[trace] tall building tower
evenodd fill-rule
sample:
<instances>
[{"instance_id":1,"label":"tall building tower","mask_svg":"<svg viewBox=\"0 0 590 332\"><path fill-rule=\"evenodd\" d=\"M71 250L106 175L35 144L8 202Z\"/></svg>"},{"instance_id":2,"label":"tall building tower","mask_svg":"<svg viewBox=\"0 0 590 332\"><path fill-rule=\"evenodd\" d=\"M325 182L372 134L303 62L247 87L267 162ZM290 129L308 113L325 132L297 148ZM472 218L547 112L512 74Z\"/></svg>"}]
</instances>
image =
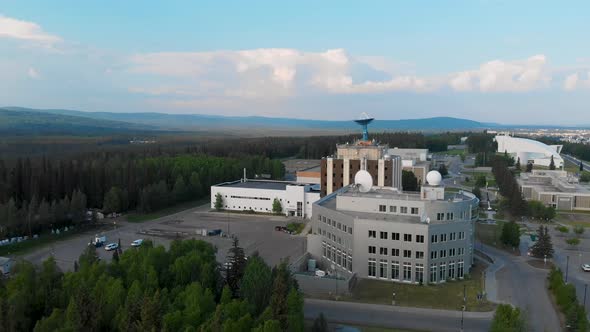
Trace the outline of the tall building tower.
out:
<instances>
[{"instance_id":1,"label":"tall building tower","mask_svg":"<svg viewBox=\"0 0 590 332\"><path fill-rule=\"evenodd\" d=\"M336 155L321 159L321 176L320 180L321 188L321 195L325 196L337 190L354 182L354 176L359 170L363 169L370 173L373 179L373 184L384 187L391 187L402 190L402 182L401 178L402 170L401 158L398 156L391 156L387 154L388 146L379 144L373 140L370 140L368 132L368 124L374 120L364 113L360 120L353 120L362 126L362 138L356 141L352 144L338 144Z\"/></svg>"}]
</instances>

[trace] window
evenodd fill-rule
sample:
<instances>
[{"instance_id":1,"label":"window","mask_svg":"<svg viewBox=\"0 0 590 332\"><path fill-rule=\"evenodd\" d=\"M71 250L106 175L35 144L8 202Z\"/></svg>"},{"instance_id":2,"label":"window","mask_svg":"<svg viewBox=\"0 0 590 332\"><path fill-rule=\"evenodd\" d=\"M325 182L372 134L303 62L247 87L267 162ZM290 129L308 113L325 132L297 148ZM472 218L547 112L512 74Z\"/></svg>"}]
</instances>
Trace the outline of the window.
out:
<instances>
[{"instance_id":1,"label":"window","mask_svg":"<svg viewBox=\"0 0 590 332\"><path fill-rule=\"evenodd\" d=\"M449 232L449 241L453 241L456 240L456 234L455 232L451 232L450 234Z\"/></svg>"},{"instance_id":2,"label":"window","mask_svg":"<svg viewBox=\"0 0 590 332\"><path fill-rule=\"evenodd\" d=\"M464 250L466 249L462 248L458 248L458 254L459 256L464 255Z\"/></svg>"},{"instance_id":3,"label":"window","mask_svg":"<svg viewBox=\"0 0 590 332\"><path fill-rule=\"evenodd\" d=\"M352 272L352 256L349 252L348 257L348 262L347 269Z\"/></svg>"},{"instance_id":4,"label":"window","mask_svg":"<svg viewBox=\"0 0 590 332\"><path fill-rule=\"evenodd\" d=\"M400 213L405 214L409 213L408 212L408 207L400 207Z\"/></svg>"},{"instance_id":5,"label":"window","mask_svg":"<svg viewBox=\"0 0 590 332\"><path fill-rule=\"evenodd\" d=\"M437 259L437 251L435 250L436 251L431 251L431 259Z\"/></svg>"},{"instance_id":6,"label":"window","mask_svg":"<svg viewBox=\"0 0 590 332\"><path fill-rule=\"evenodd\" d=\"M444 220L444 213L437 213L437 221L440 221Z\"/></svg>"},{"instance_id":7,"label":"window","mask_svg":"<svg viewBox=\"0 0 590 332\"><path fill-rule=\"evenodd\" d=\"M387 278L387 260L380 260L380 266L379 277L382 278Z\"/></svg>"},{"instance_id":8,"label":"window","mask_svg":"<svg viewBox=\"0 0 590 332\"><path fill-rule=\"evenodd\" d=\"M424 257L424 252L422 251L416 251L415 254L415 258L418 259L423 259Z\"/></svg>"},{"instance_id":9,"label":"window","mask_svg":"<svg viewBox=\"0 0 590 332\"><path fill-rule=\"evenodd\" d=\"M318 220L321 221L322 220L322 216L320 215L318 215Z\"/></svg>"},{"instance_id":10,"label":"window","mask_svg":"<svg viewBox=\"0 0 590 332\"><path fill-rule=\"evenodd\" d=\"M333 259L332 253L333 255L332 247L328 245L327 248L327 259L332 261Z\"/></svg>"},{"instance_id":11,"label":"window","mask_svg":"<svg viewBox=\"0 0 590 332\"><path fill-rule=\"evenodd\" d=\"M368 264L368 276L371 277L376 277L376 260L374 259L369 259Z\"/></svg>"},{"instance_id":12,"label":"window","mask_svg":"<svg viewBox=\"0 0 590 332\"><path fill-rule=\"evenodd\" d=\"M389 212L394 213L398 212L397 211L397 206L390 206Z\"/></svg>"},{"instance_id":13,"label":"window","mask_svg":"<svg viewBox=\"0 0 590 332\"><path fill-rule=\"evenodd\" d=\"M439 266L439 281L441 282L446 280L446 265L445 263L441 263Z\"/></svg>"},{"instance_id":14,"label":"window","mask_svg":"<svg viewBox=\"0 0 590 332\"><path fill-rule=\"evenodd\" d=\"M451 261L450 263L449 261L448 272L448 279L455 279L455 265L453 261Z\"/></svg>"},{"instance_id":15,"label":"window","mask_svg":"<svg viewBox=\"0 0 590 332\"><path fill-rule=\"evenodd\" d=\"M419 243L424 243L424 235L416 235L416 242Z\"/></svg>"},{"instance_id":16,"label":"window","mask_svg":"<svg viewBox=\"0 0 590 332\"><path fill-rule=\"evenodd\" d=\"M369 230L368 233L368 237L371 238L376 238L376 231L374 230Z\"/></svg>"},{"instance_id":17,"label":"window","mask_svg":"<svg viewBox=\"0 0 590 332\"><path fill-rule=\"evenodd\" d=\"M346 225L342 225L342 230L343 232L347 232L347 226Z\"/></svg>"},{"instance_id":18,"label":"window","mask_svg":"<svg viewBox=\"0 0 590 332\"><path fill-rule=\"evenodd\" d=\"M447 235L445 232L444 234L440 234L440 242L445 242L447 239Z\"/></svg>"},{"instance_id":19,"label":"window","mask_svg":"<svg viewBox=\"0 0 590 332\"><path fill-rule=\"evenodd\" d=\"M391 251L391 255L397 257L399 257L399 254L400 250L396 248L392 248Z\"/></svg>"},{"instance_id":20,"label":"window","mask_svg":"<svg viewBox=\"0 0 590 332\"><path fill-rule=\"evenodd\" d=\"M327 256L327 252L326 243L324 240L322 243L322 247L323 257L326 257Z\"/></svg>"},{"instance_id":21,"label":"window","mask_svg":"<svg viewBox=\"0 0 590 332\"><path fill-rule=\"evenodd\" d=\"M437 243L438 241L438 235L434 234L436 235L431 235L431 243Z\"/></svg>"},{"instance_id":22,"label":"window","mask_svg":"<svg viewBox=\"0 0 590 332\"><path fill-rule=\"evenodd\" d=\"M374 246L369 246L368 249L369 254L376 254L376 247Z\"/></svg>"},{"instance_id":23,"label":"window","mask_svg":"<svg viewBox=\"0 0 590 332\"><path fill-rule=\"evenodd\" d=\"M335 261L338 266L341 266L342 264L342 259L341 261L342 254L340 249L338 249L337 252L336 256L336 260Z\"/></svg>"},{"instance_id":24,"label":"window","mask_svg":"<svg viewBox=\"0 0 590 332\"><path fill-rule=\"evenodd\" d=\"M380 247L380 255L387 255L388 253L388 248L384 247Z\"/></svg>"},{"instance_id":25,"label":"window","mask_svg":"<svg viewBox=\"0 0 590 332\"><path fill-rule=\"evenodd\" d=\"M454 218L454 213L452 212L448 213L450 212L447 212L447 220L453 220Z\"/></svg>"},{"instance_id":26,"label":"window","mask_svg":"<svg viewBox=\"0 0 590 332\"><path fill-rule=\"evenodd\" d=\"M406 258L411 258L411 250L404 250L403 253L403 257Z\"/></svg>"},{"instance_id":27,"label":"window","mask_svg":"<svg viewBox=\"0 0 590 332\"><path fill-rule=\"evenodd\" d=\"M342 223L337 223L337 229L341 230L342 225L340 224Z\"/></svg>"},{"instance_id":28,"label":"window","mask_svg":"<svg viewBox=\"0 0 590 332\"><path fill-rule=\"evenodd\" d=\"M399 241L400 239L400 233L395 233L395 232L391 234L392 236L391 235L392 240L396 240Z\"/></svg>"},{"instance_id":29,"label":"window","mask_svg":"<svg viewBox=\"0 0 590 332\"><path fill-rule=\"evenodd\" d=\"M459 232L459 240L463 240L465 237L465 233L463 232Z\"/></svg>"},{"instance_id":30,"label":"window","mask_svg":"<svg viewBox=\"0 0 590 332\"><path fill-rule=\"evenodd\" d=\"M406 281L411 281L411 263L407 262L404 262L403 265L403 280Z\"/></svg>"},{"instance_id":31,"label":"window","mask_svg":"<svg viewBox=\"0 0 590 332\"><path fill-rule=\"evenodd\" d=\"M412 240L412 235L410 234L404 234L404 241L407 242L411 242Z\"/></svg>"},{"instance_id":32,"label":"window","mask_svg":"<svg viewBox=\"0 0 590 332\"><path fill-rule=\"evenodd\" d=\"M415 215L419 214L419 209L416 207L412 207L411 210L411 214Z\"/></svg>"},{"instance_id":33,"label":"window","mask_svg":"<svg viewBox=\"0 0 590 332\"><path fill-rule=\"evenodd\" d=\"M424 265L420 263L416 263L418 264L415 264L415 280L413 280L417 283L423 283L424 271Z\"/></svg>"},{"instance_id":34,"label":"window","mask_svg":"<svg viewBox=\"0 0 590 332\"><path fill-rule=\"evenodd\" d=\"M326 218L324 215L322 218L323 223L326 223Z\"/></svg>"},{"instance_id":35,"label":"window","mask_svg":"<svg viewBox=\"0 0 590 332\"><path fill-rule=\"evenodd\" d=\"M430 267L430 283L436 283L437 277L437 265L435 264L431 264Z\"/></svg>"},{"instance_id":36,"label":"window","mask_svg":"<svg viewBox=\"0 0 590 332\"><path fill-rule=\"evenodd\" d=\"M349 234L353 234L352 227L348 227L348 232Z\"/></svg>"},{"instance_id":37,"label":"window","mask_svg":"<svg viewBox=\"0 0 590 332\"><path fill-rule=\"evenodd\" d=\"M388 233L386 232L381 231L380 234L380 239L387 239L388 237Z\"/></svg>"},{"instance_id":38,"label":"window","mask_svg":"<svg viewBox=\"0 0 590 332\"><path fill-rule=\"evenodd\" d=\"M441 258L445 258L446 256L446 250L440 250L439 257Z\"/></svg>"},{"instance_id":39,"label":"window","mask_svg":"<svg viewBox=\"0 0 590 332\"><path fill-rule=\"evenodd\" d=\"M386 206L384 205L379 205L379 212L386 212Z\"/></svg>"},{"instance_id":40,"label":"window","mask_svg":"<svg viewBox=\"0 0 590 332\"><path fill-rule=\"evenodd\" d=\"M451 257L455 256L456 249L454 248L450 248L452 249L449 249L448 253L449 257Z\"/></svg>"},{"instance_id":41,"label":"window","mask_svg":"<svg viewBox=\"0 0 590 332\"><path fill-rule=\"evenodd\" d=\"M399 280L400 273L399 266L399 262L397 261L392 261L391 264L391 279L395 280Z\"/></svg>"},{"instance_id":42,"label":"window","mask_svg":"<svg viewBox=\"0 0 590 332\"><path fill-rule=\"evenodd\" d=\"M457 274L458 278L462 279L464 276L464 262L463 260L459 260L457 266L458 264L457 270Z\"/></svg>"}]
</instances>

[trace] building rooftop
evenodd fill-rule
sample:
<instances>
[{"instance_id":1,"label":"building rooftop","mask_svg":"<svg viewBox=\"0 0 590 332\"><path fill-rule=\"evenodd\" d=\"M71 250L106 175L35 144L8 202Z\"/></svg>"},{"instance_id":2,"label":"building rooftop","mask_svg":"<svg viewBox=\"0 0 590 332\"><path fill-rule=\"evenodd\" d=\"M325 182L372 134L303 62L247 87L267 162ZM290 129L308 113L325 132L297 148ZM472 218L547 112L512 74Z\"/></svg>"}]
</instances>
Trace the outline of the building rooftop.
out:
<instances>
[{"instance_id":1,"label":"building rooftop","mask_svg":"<svg viewBox=\"0 0 590 332\"><path fill-rule=\"evenodd\" d=\"M420 192L401 192L389 187L374 187L368 192L363 193L348 186L347 190L339 193L339 196L356 197L382 198L396 200L416 201L427 200L421 198ZM473 199L472 193L460 192L445 192L444 200L449 201L465 201Z\"/></svg>"},{"instance_id":2,"label":"building rooftop","mask_svg":"<svg viewBox=\"0 0 590 332\"><path fill-rule=\"evenodd\" d=\"M245 182L240 181L228 182L215 185L218 186L230 187L239 188L255 189L276 190L285 190L287 185L294 185L303 186L303 184L293 183L295 182L277 181L270 181L252 180L248 180Z\"/></svg>"},{"instance_id":3,"label":"building rooftop","mask_svg":"<svg viewBox=\"0 0 590 332\"><path fill-rule=\"evenodd\" d=\"M521 186L533 187L538 192L558 192L584 194L590 194L590 188L586 185L579 185L578 178L565 171L555 170L554 171L548 170L534 170L530 173L522 172L517 180Z\"/></svg>"}]
</instances>

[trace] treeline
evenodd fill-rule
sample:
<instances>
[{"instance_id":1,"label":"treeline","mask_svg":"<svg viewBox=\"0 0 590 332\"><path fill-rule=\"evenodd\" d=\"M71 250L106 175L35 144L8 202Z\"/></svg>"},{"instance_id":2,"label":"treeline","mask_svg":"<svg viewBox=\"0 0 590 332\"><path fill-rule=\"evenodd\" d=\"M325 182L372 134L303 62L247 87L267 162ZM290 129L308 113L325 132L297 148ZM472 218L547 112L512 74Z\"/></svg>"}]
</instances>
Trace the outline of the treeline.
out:
<instances>
[{"instance_id":1,"label":"treeline","mask_svg":"<svg viewBox=\"0 0 590 332\"><path fill-rule=\"evenodd\" d=\"M143 157L125 153L99 153L87 155L83 158L53 161L47 158L34 162L29 159L20 159L10 168L0 161L0 237L36 233L52 227L66 225L83 221L86 208L105 208L105 212L120 212L138 208L145 212L156 210L176 203L208 196L210 185L241 178L243 173L243 167L247 169L249 178L259 174L268 174L274 179L282 179L284 175L284 167L280 161L262 157L228 158L186 154L170 156L162 151L159 156Z\"/></svg>"},{"instance_id":2,"label":"treeline","mask_svg":"<svg viewBox=\"0 0 590 332\"><path fill-rule=\"evenodd\" d=\"M570 283L566 283L564 280L562 271L554 267L550 271L548 278L549 282L549 288L555 297L558 306L563 315L565 316L567 331L588 331L590 325L586 313L585 306L580 304L577 299L575 286Z\"/></svg>"},{"instance_id":3,"label":"treeline","mask_svg":"<svg viewBox=\"0 0 590 332\"><path fill-rule=\"evenodd\" d=\"M111 263L100 262L93 246L89 246L81 256L75 272L61 273L53 258L49 258L40 268L36 268L29 262L20 262L14 269L14 274L10 279L0 280L0 329L8 332L31 331L39 332L60 331L138 331L250 331L271 332L304 330L303 307L303 298L285 262L272 269L257 255L253 255L246 262L242 249L235 245L228 256L229 268L221 271L215 259L216 249L202 240L172 241L169 251L160 246L154 248L150 242L145 242L140 248L127 250L123 253L115 252Z\"/></svg>"},{"instance_id":4,"label":"treeline","mask_svg":"<svg viewBox=\"0 0 590 332\"><path fill-rule=\"evenodd\" d=\"M469 154L470 153L476 154L475 161L475 166L491 166L496 158L497 146L497 142L494 141L494 136L490 134L484 133L478 134L470 134L468 137L466 142Z\"/></svg>"}]
</instances>

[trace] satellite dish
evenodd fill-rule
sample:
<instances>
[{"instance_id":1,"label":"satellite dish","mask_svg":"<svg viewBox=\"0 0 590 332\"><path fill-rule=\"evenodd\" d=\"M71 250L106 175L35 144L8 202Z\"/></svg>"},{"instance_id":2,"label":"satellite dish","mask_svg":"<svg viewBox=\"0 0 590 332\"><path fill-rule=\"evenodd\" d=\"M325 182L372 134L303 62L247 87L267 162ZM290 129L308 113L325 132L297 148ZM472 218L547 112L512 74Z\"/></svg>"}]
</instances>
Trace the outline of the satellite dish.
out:
<instances>
[{"instance_id":1,"label":"satellite dish","mask_svg":"<svg viewBox=\"0 0 590 332\"><path fill-rule=\"evenodd\" d=\"M360 192L367 192L371 190L373 183L372 185L373 180L371 174L368 172L364 170L359 170L355 175L355 183L359 189Z\"/></svg>"}]
</instances>

